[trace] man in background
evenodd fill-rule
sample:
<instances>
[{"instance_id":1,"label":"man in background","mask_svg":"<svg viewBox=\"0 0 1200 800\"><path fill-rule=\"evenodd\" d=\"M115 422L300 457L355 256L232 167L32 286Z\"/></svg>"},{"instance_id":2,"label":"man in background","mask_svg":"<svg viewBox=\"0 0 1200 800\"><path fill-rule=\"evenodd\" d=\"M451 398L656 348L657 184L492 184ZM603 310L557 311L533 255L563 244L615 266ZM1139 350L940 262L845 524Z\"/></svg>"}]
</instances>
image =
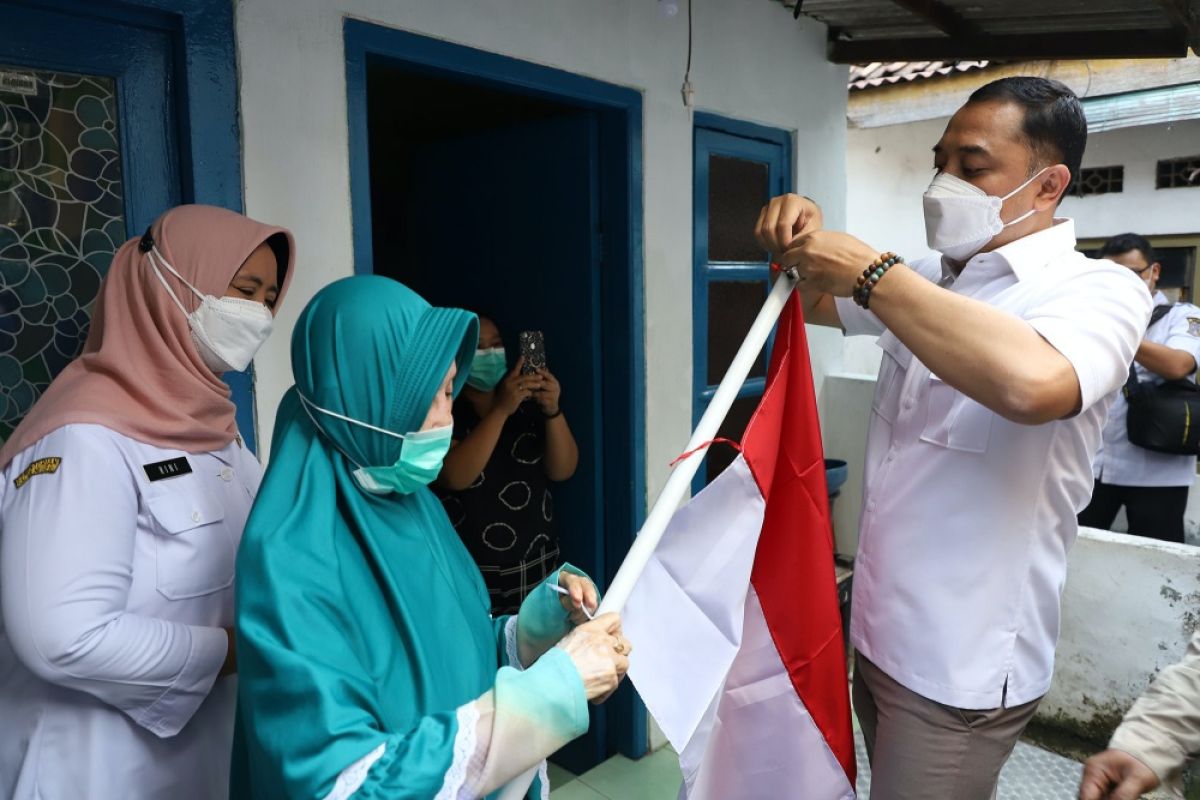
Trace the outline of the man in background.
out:
<instances>
[{"instance_id":1,"label":"man in background","mask_svg":"<svg viewBox=\"0 0 1200 800\"><path fill-rule=\"evenodd\" d=\"M1091 502L1079 516L1079 525L1108 530L1121 507L1125 506L1130 533L1178 543L1184 543L1184 515L1190 488L1196 476L1196 456L1155 452L1130 443L1127 433L1128 404L1124 392L1119 392L1111 407L1105 424L1101 449L1094 462L1095 484ZM1188 303L1173 303L1156 287L1162 272L1151 245L1142 235L1127 233L1109 238L1098 255L1132 270L1146 285L1156 304L1149 327L1136 353L1134 367L1138 381L1158 383L1193 378L1200 355L1200 308Z\"/></svg>"}]
</instances>

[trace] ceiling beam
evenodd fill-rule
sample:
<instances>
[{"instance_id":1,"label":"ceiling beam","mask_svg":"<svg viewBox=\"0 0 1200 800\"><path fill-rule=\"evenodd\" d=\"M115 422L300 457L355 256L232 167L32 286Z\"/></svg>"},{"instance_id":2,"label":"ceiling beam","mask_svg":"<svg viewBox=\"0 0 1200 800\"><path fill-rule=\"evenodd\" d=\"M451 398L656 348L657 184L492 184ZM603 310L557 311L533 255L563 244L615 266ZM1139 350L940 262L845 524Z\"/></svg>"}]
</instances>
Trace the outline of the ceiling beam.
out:
<instances>
[{"instance_id":1,"label":"ceiling beam","mask_svg":"<svg viewBox=\"0 0 1200 800\"><path fill-rule=\"evenodd\" d=\"M1200 51L1200 0L1158 0L1173 23L1182 28L1186 33L1188 44L1194 49Z\"/></svg>"},{"instance_id":2,"label":"ceiling beam","mask_svg":"<svg viewBox=\"0 0 1200 800\"><path fill-rule=\"evenodd\" d=\"M892 3L908 11L936 28L943 33L949 36L958 36L971 35L975 33L976 28L950 7L937 0L891 0ZM1163 2L1173 2L1173 0L1163 0Z\"/></svg>"},{"instance_id":3,"label":"ceiling beam","mask_svg":"<svg viewBox=\"0 0 1200 800\"><path fill-rule=\"evenodd\" d=\"M860 64L881 61L1085 59L1100 58L1172 58L1186 56L1187 38L1182 30L1151 30L1134 32L1126 31L1060 32L1044 34L952 36L920 38L848 39L831 31L827 43L827 57L833 63Z\"/></svg>"}]
</instances>

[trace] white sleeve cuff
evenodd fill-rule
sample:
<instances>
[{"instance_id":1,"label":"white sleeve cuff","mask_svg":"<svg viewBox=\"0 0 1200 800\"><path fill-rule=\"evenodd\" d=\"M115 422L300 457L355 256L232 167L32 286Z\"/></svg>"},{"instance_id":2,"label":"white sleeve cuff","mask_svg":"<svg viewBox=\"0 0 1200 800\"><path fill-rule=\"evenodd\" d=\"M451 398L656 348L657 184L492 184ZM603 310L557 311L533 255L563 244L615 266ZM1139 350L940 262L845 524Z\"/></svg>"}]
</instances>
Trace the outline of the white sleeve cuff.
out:
<instances>
[{"instance_id":1,"label":"white sleeve cuff","mask_svg":"<svg viewBox=\"0 0 1200 800\"><path fill-rule=\"evenodd\" d=\"M323 800L348 800L364 783L371 767L385 754L387 745L383 743L366 755L343 770L339 775L332 790Z\"/></svg>"},{"instance_id":2,"label":"white sleeve cuff","mask_svg":"<svg viewBox=\"0 0 1200 800\"><path fill-rule=\"evenodd\" d=\"M1189 334L1185 333L1183 334L1174 334L1167 339L1163 346L1189 353L1200 364L1200 337L1193 336Z\"/></svg>"},{"instance_id":3,"label":"white sleeve cuff","mask_svg":"<svg viewBox=\"0 0 1200 800\"><path fill-rule=\"evenodd\" d=\"M228 636L224 629L204 626L188 626L186 629L192 640L186 663L173 682L147 710L130 714L134 721L160 738L169 738L179 733L185 726L209 695L223 665L228 651Z\"/></svg>"},{"instance_id":4,"label":"white sleeve cuff","mask_svg":"<svg viewBox=\"0 0 1200 800\"><path fill-rule=\"evenodd\" d=\"M1068 360L1076 374L1080 387L1081 403L1080 412L1085 411L1098 401L1123 385L1128 373L1126 368L1124 373L1118 374L1104 369L1097 362L1103 355L1079 329L1069 321L1061 318L1046 317L1028 321L1036 332ZM1114 385L1109 385L1105 378L1106 371L1115 375L1119 381Z\"/></svg>"},{"instance_id":5,"label":"white sleeve cuff","mask_svg":"<svg viewBox=\"0 0 1200 800\"><path fill-rule=\"evenodd\" d=\"M479 724L480 714L473 701L458 708L456 712L457 722L457 730L455 738L452 763L447 771L441 789L433 800L473 800L477 796L468 789L464 793L471 764L476 755L477 737L477 728Z\"/></svg>"},{"instance_id":6,"label":"white sleeve cuff","mask_svg":"<svg viewBox=\"0 0 1200 800\"><path fill-rule=\"evenodd\" d=\"M850 298L844 297L835 297L835 303L840 323L846 335L869 335L878 336L885 332L886 328L874 313L862 308Z\"/></svg>"}]
</instances>

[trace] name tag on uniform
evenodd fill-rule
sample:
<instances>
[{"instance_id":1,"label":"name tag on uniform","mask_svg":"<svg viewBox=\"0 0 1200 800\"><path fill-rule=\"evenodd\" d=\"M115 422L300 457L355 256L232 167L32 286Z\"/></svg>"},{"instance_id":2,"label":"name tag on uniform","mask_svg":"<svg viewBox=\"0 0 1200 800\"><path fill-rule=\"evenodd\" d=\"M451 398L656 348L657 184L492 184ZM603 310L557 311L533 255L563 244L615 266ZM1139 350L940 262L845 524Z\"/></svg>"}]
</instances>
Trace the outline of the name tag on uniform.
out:
<instances>
[{"instance_id":1,"label":"name tag on uniform","mask_svg":"<svg viewBox=\"0 0 1200 800\"><path fill-rule=\"evenodd\" d=\"M192 469L185 456L168 460L144 465L143 468L150 482L155 482L160 480L182 476L191 473Z\"/></svg>"}]
</instances>

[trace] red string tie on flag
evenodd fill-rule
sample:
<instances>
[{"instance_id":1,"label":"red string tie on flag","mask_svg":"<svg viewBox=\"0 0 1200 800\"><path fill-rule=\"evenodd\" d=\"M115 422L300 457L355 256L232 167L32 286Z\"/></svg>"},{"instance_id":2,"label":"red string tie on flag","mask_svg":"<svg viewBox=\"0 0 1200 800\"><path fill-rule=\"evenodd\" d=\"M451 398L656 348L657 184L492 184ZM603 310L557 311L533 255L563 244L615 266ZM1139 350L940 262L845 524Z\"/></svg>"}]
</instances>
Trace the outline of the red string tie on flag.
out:
<instances>
[{"instance_id":1,"label":"red string tie on flag","mask_svg":"<svg viewBox=\"0 0 1200 800\"><path fill-rule=\"evenodd\" d=\"M715 438L705 442L693 449L683 453L670 462L669 466L673 467L682 461L699 452L708 448L714 444L724 444L732 447L739 453L743 452L741 446L738 442L724 438Z\"/></svg>"}]
</instances>

